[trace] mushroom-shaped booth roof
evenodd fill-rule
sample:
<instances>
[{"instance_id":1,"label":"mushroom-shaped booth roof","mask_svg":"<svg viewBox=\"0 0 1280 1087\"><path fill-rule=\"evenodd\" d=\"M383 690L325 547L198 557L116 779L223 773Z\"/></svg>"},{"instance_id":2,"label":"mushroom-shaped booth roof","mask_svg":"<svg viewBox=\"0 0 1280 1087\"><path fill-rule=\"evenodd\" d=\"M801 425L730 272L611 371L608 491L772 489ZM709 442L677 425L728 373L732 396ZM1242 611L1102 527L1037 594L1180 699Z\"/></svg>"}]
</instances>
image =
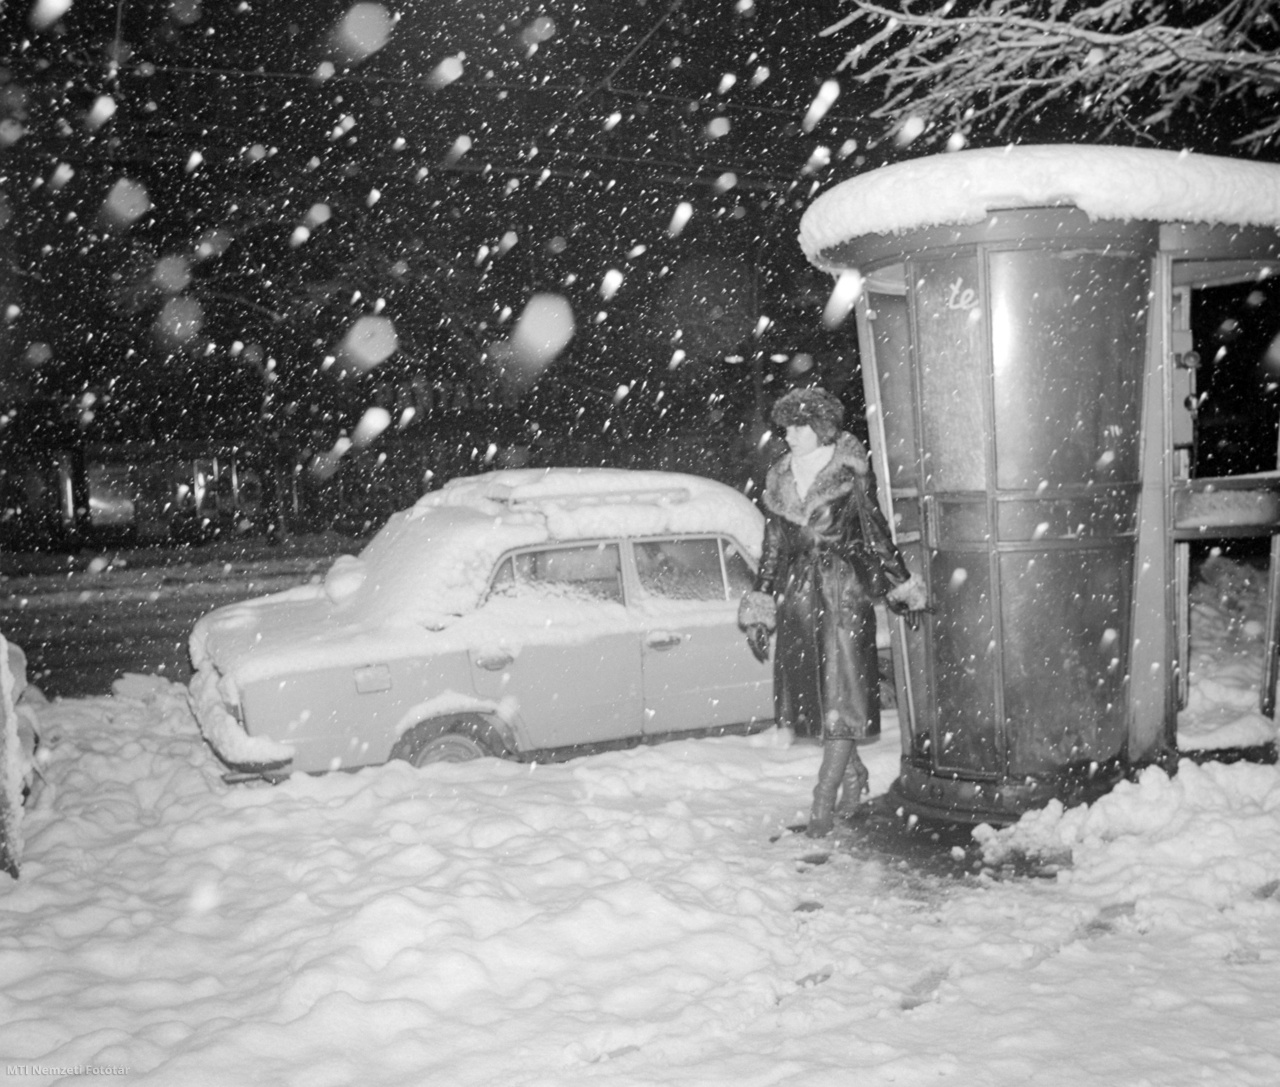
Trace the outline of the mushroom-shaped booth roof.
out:
<instances>
[{"instance_id":1,"label":"mushroom-shaped booth roof","mask_svg":"<svg viewBox=\"0 0 1280 1087\"><path fill-rule=\"evenodd\" d=\"M1086 145L1012 145L1004 148L971 150L936 155L887 166L841 182L817 197L803 215L799 236L804 253L815 265L824 266L823 252L862 235L893 233L932 226L980 222L997 209L1074 205L1095 219L1209 223L1280 227L1280 166L1187 152Z\"/></svg>"}]
</instances>

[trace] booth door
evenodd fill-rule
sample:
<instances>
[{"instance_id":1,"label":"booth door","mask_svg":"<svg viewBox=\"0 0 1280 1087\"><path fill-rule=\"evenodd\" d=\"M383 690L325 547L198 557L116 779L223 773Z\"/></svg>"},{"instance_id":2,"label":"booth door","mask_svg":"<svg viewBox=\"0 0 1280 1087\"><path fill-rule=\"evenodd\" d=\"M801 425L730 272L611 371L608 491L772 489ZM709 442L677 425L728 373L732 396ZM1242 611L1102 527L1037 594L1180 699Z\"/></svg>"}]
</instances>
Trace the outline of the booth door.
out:
<instances>
[{"instance_id":1,"label":"booth door","mask_svg":"<svg viewBox=\"0 0 1280 1087\"><path fill-rule=\"evenodd\" d=\"M997 714L997 661L992 596L987 494L985 323L977 257L893 266L869 277L865 298L864 375L871 411L873 452L884 505L909 566L924 577L938 608L917 631L896 620L893 644L904 757L925 771L949 770L978 778L1003 774L1006 753ZM949 529L945 542L938 537L943 516Z\"/></svg>"}]
</instances>

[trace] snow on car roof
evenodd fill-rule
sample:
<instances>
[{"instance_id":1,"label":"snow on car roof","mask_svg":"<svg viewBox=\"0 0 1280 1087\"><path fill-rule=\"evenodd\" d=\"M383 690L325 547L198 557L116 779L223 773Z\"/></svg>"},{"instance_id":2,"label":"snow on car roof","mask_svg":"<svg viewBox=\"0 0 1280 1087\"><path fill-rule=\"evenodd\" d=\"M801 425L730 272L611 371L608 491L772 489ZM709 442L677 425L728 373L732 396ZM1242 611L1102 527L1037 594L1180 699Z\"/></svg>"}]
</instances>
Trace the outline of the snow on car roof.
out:
<instances>
[{"instance_id":1,"label":"snow on car roof","mask_svg":"<svg viewBox=\"0 0 1280 1087\"><path fill-rule=\"evenodd\" d=\"M763 523L754 504L737 490L708 478L683 473L601 468L510 469L453 480L440 490L424 496L414 507L415 515L444 507L466 506L487 514L500 514L517 520L522 513L542 518L550 539L708 531L729 532L745 546L758 552Z\"/></svg>"},{"instance_id":2,"label":"snow on car roof","mask_svg":"<svg viewBox=\"0 0 1280 1087\"><path fill-rule=\"evenodd\" d=\"M709 531L729 533L754 555L759 555L763 519L752 502L733 488L706 478L677 473L596 468L509 469L455 480L418 500L412 508L394 516L358 558L364 569L362 584L351 594L353 609L382 616L404 612L414 622L428 615L456 615L474 608L500 555L510 549L548 541Z\"/></svg>"},{"instance_id":3,"label":"snow on car roof","mask_svg":"<svg viewBox=\"0 0 1280 1087\"><path fill-rule=\"evenodd\" d=\"M807 258L820 265L824 250L865 234L891 233L936 225L974 223L1001 208L1074 205L1093 218L1280 226L1280 166L1188 152L1082 145L1014 145L1003 148L971 150L941 154L890 165L844 181L818 196L802 216L799 241Z\"/></svg>"}]
</instances>

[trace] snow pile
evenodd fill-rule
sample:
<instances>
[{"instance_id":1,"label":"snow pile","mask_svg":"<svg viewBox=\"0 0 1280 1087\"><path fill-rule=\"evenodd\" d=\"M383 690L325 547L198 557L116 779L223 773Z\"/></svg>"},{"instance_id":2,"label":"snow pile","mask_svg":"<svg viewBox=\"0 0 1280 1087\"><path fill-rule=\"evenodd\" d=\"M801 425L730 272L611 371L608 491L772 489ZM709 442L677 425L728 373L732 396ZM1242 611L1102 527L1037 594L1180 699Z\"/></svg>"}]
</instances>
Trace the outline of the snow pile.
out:
<instances>
[{"instance_id":1,"label":"snow pile","mask_svg":"<svg viewBox=\"0 0 1280 1087\"><path fill-rule=\"evenodd\" d=\"M805 812L820 753L781 734L676 743L537 767L490 760L413 770L404 763L263 787L226 787L190 716L183 689L155 676L122 679L113 697L58 702L41 710L47 785L29 813L22 880L0 879L0 1050L12 1066L127 1068L130 1084L281 1085L332 1083L511 1085L803 1084L807 1087L965 1082L994 1087L1225 1083L1261 1087L1280 1081L1280 1043L1273 1028L1280 981L1280 772L1274 766L1183 763L1175 779L1151 770L1086 809L1050 808L983 840L990 864L1021 850L1056 856L1064 866L1054 880L922 875L894 857L843 851L786 832ZM898 751L890 740L863 749L878 793L894 778ZM1211 652L1194 660L1195 682L1239 688L1242 673L1214 673ZM1214 576L1254 605L1257 583L1230 564ZM1229 614L1220 591L1200 599L1202 612ZM51 1084L58 1076L37 1071L15 1081Z\"/></svg>"},{"instance_id":2,"label":"snow pile","mask_svg":"<svg viewBox=\"0 0 1280 1087\"><path fill-rule=\"evenodd\" d=\"M1027 814L1016 826L997 833L986 829L978 833L986 860L997 864L1018 853L1072 859L1074 870L1061 876L1064 882L1088 881L1139 900L1160 901L1160 908L1186 917L1222 911L1241 899L1280 897L1280 843L1275 841L1276 819L1280 812L1280 775L1273 765L1204 763L1183 760L1174 779L1155 769L1144 770L1137 782L1123 782L1093 805L1067 809L1055 801L1043 810ZM1202 916L1201 922L1215 928L1212 917Z\"/></svg>"},{"instance_id":3,"label":"snow pile","mask_svg":"<svg viewBox=\"0 0 1280 1087\"><path fill-rule=\"evenodd\" d=\"M22 825L25 794L36 785L34 755L37 742L37 706L46 703L43 694L27 684L26 658L23 651L0 634L0 871L16 876L20 866L23 843Z\"/></svg>"},{"instance_id":4,"label":"snow pile","mask_svg":"<svg viewBox=\"0 0 1280 1087\"><path fill-rule=\"evenodd\" d=\"M1202 567L1190 590L1192 655L1189 672L1190 685L1186 709L1179 715L1178 732L1180 749L1187 750L1239 747L1246 748L1277 741L1276 722L1260 713L1260 693L1263 671L1262 653L1265 639L1267 575L1251 566L1220 557L1211 557Z\"/></svg>"},{"instance_id":5,"label":"snow pile","mask_svg":"<svg viewBox=\"0 0 1280 1087\"><path fill-rule=\"evenodd\" d=\"M841 182L815 199L801 219L800 242L806 257L821 266L823 251L861 235L902 231L937 225L979 222L996 209L1074 204L1092 218L1280 226L1280 166L1185 152L1084 145L1012 145L1004 148L972 150L937 155L890 165Z\"/></svg>"},{"instance_id":6,"label":"snow pile","mask_svg":"<svg viewBox=\"0 0 1280 1087\"><path fill-rule=\"evenodd\" d=\"M21 826L24 767L18 725L17 698L20 692L19 679L11 665L9 644L0 634L0 870L17 876L22 844Z\"/></svg>"}]
</instances>

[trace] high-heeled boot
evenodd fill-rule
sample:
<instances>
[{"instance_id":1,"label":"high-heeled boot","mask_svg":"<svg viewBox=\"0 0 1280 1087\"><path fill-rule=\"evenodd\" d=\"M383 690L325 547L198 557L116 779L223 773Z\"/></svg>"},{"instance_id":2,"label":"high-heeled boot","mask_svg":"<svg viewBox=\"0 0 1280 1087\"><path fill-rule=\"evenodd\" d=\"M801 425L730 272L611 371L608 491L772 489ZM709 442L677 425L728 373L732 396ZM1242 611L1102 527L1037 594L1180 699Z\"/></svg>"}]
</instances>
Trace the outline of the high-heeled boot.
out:
<instances>
[{"instance_id":1,"label":"high-heeled boot","mask_svg":"<svg viewBox=\"0 0 1280 1087\"><path fill-rule=\"evenodd\" d=\"M854 748L854 741L847 739L833 739L824 742L823 758L820 766L817 785L814 790L810 819L805 831L807 836L813 838L824 837L832 831L834 824L836 802L847 764Z\"/></svg>"},{"instance_id":2,"label":"high-heeled boot","mask_svg":"<svg viewBox=\"0 0 1280 1087\"><path fill-rule=\"evenodd\" d=\"M855 814L863 803L863 798L869 794L869 772L860 758L855 745L851 752L841 783L835 810L837 817L848 818Z\"/></svg>"}]
</instances>

